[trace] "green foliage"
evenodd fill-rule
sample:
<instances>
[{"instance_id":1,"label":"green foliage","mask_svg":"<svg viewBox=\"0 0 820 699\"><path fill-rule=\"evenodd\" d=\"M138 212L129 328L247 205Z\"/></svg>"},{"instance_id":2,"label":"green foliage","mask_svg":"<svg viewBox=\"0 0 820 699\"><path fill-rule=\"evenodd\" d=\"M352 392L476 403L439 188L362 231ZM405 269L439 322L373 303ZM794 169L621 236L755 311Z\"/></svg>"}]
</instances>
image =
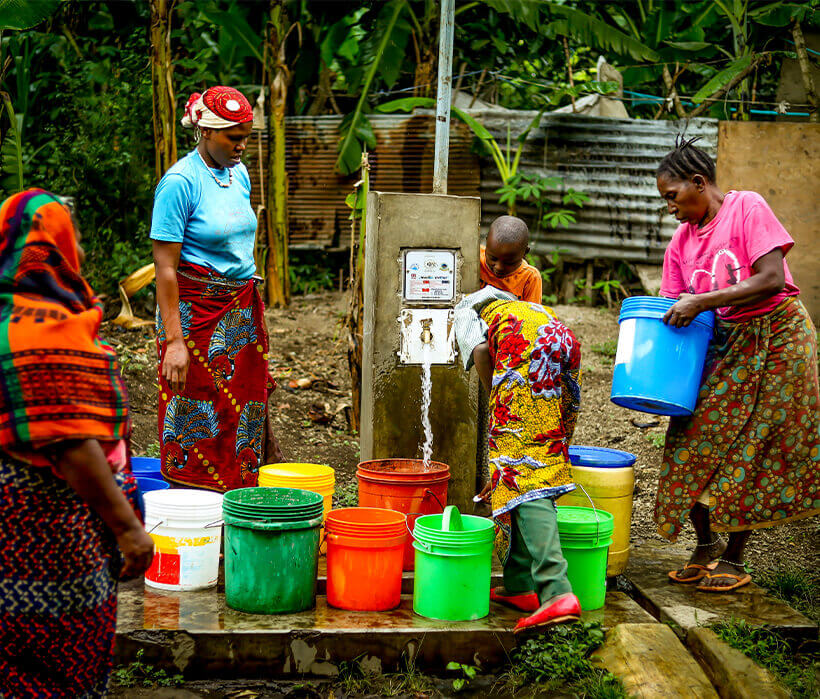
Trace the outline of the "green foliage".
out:
<instances>
[{"instance_id":1,"label":"green foliage","mask_svg":"<svg viewBox=\"0 0 820 699\"><path fill-rule=\"evenodd\" d=\"M477 666L450 661L445 668L449 671L454 671L458 672L462 675L453 680L453 687L454 691L458 692L464 689L469 683L473 679L477 676L479 669Z\"/></svg>"},{"instance_id":2,"label":"green foliage","mask_svg":"<svg viewBox=\"0 0 820 699\"><path fill-rule=\"evenodd\" d=\"M801 612L816 623L820 623L820 578L817 573L795 568L779 568L755 573L755 583L767 589L769 593Z\"/></svg>"},{"instance_id":3,"label":"green foliage","mask_svg":"<svg viewBox=\"0 0 820 699\"><path fill-rule=\"evenodd\" d=\"M810 699L820 695L820 662L816 655L801 656L794 653L784 638L777 632L768 628L750 625L744 620L732 619L716 624L711 627L718 636L732 647L742 652L756 663L772 672L789 690L791 696L797 699Z\"/></svg>"},{"instance_id":4,"label":"green foliage","mask_svg":"<svg viewBox=\"0 0 820 699\"><path fill-rule=\"evenodd\" d=\"M592 347L593 352L609 358L614 359L617 351L617 340L607 340L602 343L593 344Z\"/></svg>"},{"instance_id":5,"label":"green foliage","mask_svg":"<svg viewBox=\"0 0 820 699\"><path fill-rule=\"evenodd\" d=\"M158 441L154 441L146 447L144 456L154 458L159 458L161 454L160 450L160 446Z\"/></svg>"},{"instance_id":6,"label":"green foliage","mask_svg":"<svg viewBox=\"0 0 820 699\"><path fill-rule=\"evenodd\" d=\"M354 480L343 483L337 483L333 498L335 508L341 508L354 507L358 506L358 483Z\"/></svg>"},{"instance_id":7,"label":"green foliage","mask_svg":"<svg viewBox=\"0 0 820 699\"><path fill-rule=\"evenodd\" d=\"M327 263L327 259L322 252L316 252L294 251L291 256L289 270L292 293L296 295L314 294L320 291L333 289L335 285L336 275L334 268Z\"/></svg>"},{"instance_id":8,"label":"green foliage","mask_svg":"<svg viewBox=\"0 0 820 699\"><path fill-rule=\"evenodd\" d=\"M115 684L124 687L145 687L149 688L164 687L175 687L181 685L184 677L180 674L169 675L165 670L156 668L150 664L143 662L144 649L138 649L135 660L127 665L123 665L113 670L113 679Z\"/></svg>"},{"instance_id":9,"label":"green foliage","mask_svg":"<svg viewBox=\"0 0 820 699\"><path fill-rule=\"evenodd\" d=\"M4 92L0 92L0 98L2 98L2 109L7 117L8 125L2 137L2 145L0 145L0 186L3 196L7 196L24 189L24 178L22 152L22 145L20 135L21 122L16 115L9 95Z\"/></svg>"},{"instance_id":10,"label":"green foliage","mask_svg":"<svg viewBox=\"0 0 820 699\"><path fill-rule=\"evenodd\" d=\"M658 432L648 432L644 434L644 439L651 444L656 448L663 448L665 445L665 434Z\"/></svg>"},{"instance_id":11,"label":"green foliage","mask_svg":"<svg viewBox=\"0 0 820 699\"><path fill-rule=\"evenodd\" d=\"M539 692L561 691L570 694L574 692L581 696L623 698L627 697L619 680L607 672L595 666L590 659L591 653L603 643L605 635L599 622L586 622L574 624L556 626L543 636L529 639L512 651L510 669L502 678L512 692L529 685L536 685Z\"/></svg>"},{"instance_id":12,"label":"green foliage","mask_svg":"<svg viewBox=\"0 0 820 699\"><path fill-rule=\"evenodd\" d=\"M31 28L46 20L57 8L62 0L0 0L0 31L11 30L23 30Z\"/></svg>"},{"instance_id":13,"label":"green foliage","mask_svg":"<svg viewBox=\"0 0 820 699\"><path fill-rule=\"evenodd\" d=\"M398 696L427 696L432 688L432 682L431 678L419 672L414 661L406 653L402 655L400 671L392 673L373 673L362 666L362 655L351 661L343 661L339 663L336 684L345 695L393 697Z\"/></svg>"},{"instance_id":14,"label":"green foliage","mask_svg":"<svg viewBox=\"0 0 820 699\"><path fill-rule=\"evenodd\" d=\"M514 213L517 200L529 201L537 207L537 220L539 224L548 227L556 228L560 226L569 227L570 223L576 223L575 210L566 208L550 208L555 206L554 197L550 197L548 193L562 186L564 182L563 178L552 176L544 176L534 173L515 173L495 192L501 195L498 202L507 204L508 210ZM570 205L580 208L589 199L588 195L570 188L560 198L563 204Z\"/></svg>"}]
</instances>

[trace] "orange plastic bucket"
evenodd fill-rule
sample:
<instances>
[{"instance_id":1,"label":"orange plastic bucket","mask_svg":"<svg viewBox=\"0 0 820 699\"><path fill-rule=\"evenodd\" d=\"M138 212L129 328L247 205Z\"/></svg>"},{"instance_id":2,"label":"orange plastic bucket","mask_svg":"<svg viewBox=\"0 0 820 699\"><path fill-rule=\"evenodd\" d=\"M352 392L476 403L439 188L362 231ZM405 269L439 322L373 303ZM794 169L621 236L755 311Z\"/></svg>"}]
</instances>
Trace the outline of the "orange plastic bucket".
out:
<instances>
[{"instance_id":1,"label":"orange plastic bucket","mask_svg":"<svg viewBox=\"0 0 820 699\"><path fill-rule=\"evenodd\" d=\"M441 514L447 501L447 493L450 470L448 465L440 462L429 461L426 470L422 459L382 459L361 462L358 467L357 476L359 483L359 506L364 507L376 507L390 509L407 514L407 525L412 529L418 515ZM412 544L412 538L408 538L404 555L403 570L414 570L415 553Z\"/></svg>"},{"instance_id":2,"label":"orange plastic bucket","mask_svg":"<svg viewBox=\"0 0 820 699\"><path fill-rule=\"evenodd\" d=\"M325 525L327 548L327 600L331 606L343 609L359 611L383 611L397 607L401 600L402 566L405 544L408 538L405 516L401 513L379 508L346 508L329 512ZM351 522L363 528L358 531L345 529ZM336 531L341 524L343 532Z\"/></svg>"}]
</instances>

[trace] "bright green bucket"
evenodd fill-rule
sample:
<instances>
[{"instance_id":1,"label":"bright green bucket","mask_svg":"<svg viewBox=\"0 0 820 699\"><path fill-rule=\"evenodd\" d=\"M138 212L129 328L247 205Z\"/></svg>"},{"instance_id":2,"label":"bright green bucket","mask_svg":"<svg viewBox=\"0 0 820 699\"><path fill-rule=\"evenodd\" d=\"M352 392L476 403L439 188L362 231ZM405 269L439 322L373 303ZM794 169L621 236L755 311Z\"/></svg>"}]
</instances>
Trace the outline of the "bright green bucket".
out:
<instances>
[{"instance_id":1,"label":"bright green bucket","mask_svg":"<svg viewBox=\"0 0 820 699\"><path fill-rule=\"evenodd\" d=\"M319 549L319 532L323 516L297 522L269 522L239 518L223 511L225 527L225 588L226 604L233 609L245 612L263 614L291 613L311 608L315 605L316 584Z\"/></svg>"},{"instance_id":2,"label":"bright green bucket","mask_svg":"<svg viewBox=\"0 0 820 699\"><path fill-rule=\"evenodd\" d=\"M562 553L568 564L567 575L573 591L579 601L582 610L587 611L598 609L604 606L606 590L606 573L608 548L612 542L614 523L613 515L601 509L571 506L560 506L556 508L558 529Z\"/></svg>"},{"instance_id":3,"label":"bright green bucket","mask_svg":"<svg viewBox=\"0 0 820 699\"><path fill-rule=\"evenodd\" d=\"M493 520L469 515L462 516L454 506L448 506L442 515L424 515L416 520L413 532L415 555L415 570L413 608L415 613L428 618L451 621L477 620L488 615L491 572L491 559L494 535Z\"/></svg>"}]
</instances>

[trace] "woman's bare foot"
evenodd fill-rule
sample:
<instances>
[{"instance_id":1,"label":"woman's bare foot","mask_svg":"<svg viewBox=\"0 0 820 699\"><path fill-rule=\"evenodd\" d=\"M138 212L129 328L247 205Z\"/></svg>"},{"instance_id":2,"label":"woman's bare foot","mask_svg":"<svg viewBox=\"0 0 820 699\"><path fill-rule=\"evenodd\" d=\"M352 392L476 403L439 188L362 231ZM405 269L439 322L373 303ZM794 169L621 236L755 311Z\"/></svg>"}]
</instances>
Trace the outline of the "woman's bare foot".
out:
<instances>
[{"instance_id":1,"label":"woman's bare foot","mask_svg":"<svg viewBox=\"0 0 820 699\"><path fill-rule=\"evenodd\" d=\"M727 543L717 535L712 543L704 545L697 545L694 549L689 561L686 566L676 571L677 578L681 581L698 578L703 576L703 570L699 568L693 567L694 565L705 566L718 559L726 551Z\"/></svg>"}]
</instances>

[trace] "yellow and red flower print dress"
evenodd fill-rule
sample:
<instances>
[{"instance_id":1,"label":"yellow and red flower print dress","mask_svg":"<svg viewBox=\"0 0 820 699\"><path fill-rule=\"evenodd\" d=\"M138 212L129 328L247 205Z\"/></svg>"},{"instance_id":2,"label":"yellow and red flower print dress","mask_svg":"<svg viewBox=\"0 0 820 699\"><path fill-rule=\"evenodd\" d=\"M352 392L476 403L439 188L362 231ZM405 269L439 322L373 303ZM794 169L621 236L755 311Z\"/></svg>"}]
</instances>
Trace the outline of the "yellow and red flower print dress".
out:
<instances>
[{"instance_id":1,"label":"yellow and red flower print dress","mask_svg":"<svg viewBox=\"0 0 820 699\"><path fill-rule=\"evenodd\" d=\"M487 305L480 315L489 327L488 340L493 370L492 389L490 397L489 462L491 476L493 516L497 526L496 550L504 564L509 553L511 511L520 504L545 497L556 498L573 489L567 451L575 426L580 405L580 344L570 330L559 321L552 310L537 304L518 301L499 300Z\"/></svg>"}]
</instances>

